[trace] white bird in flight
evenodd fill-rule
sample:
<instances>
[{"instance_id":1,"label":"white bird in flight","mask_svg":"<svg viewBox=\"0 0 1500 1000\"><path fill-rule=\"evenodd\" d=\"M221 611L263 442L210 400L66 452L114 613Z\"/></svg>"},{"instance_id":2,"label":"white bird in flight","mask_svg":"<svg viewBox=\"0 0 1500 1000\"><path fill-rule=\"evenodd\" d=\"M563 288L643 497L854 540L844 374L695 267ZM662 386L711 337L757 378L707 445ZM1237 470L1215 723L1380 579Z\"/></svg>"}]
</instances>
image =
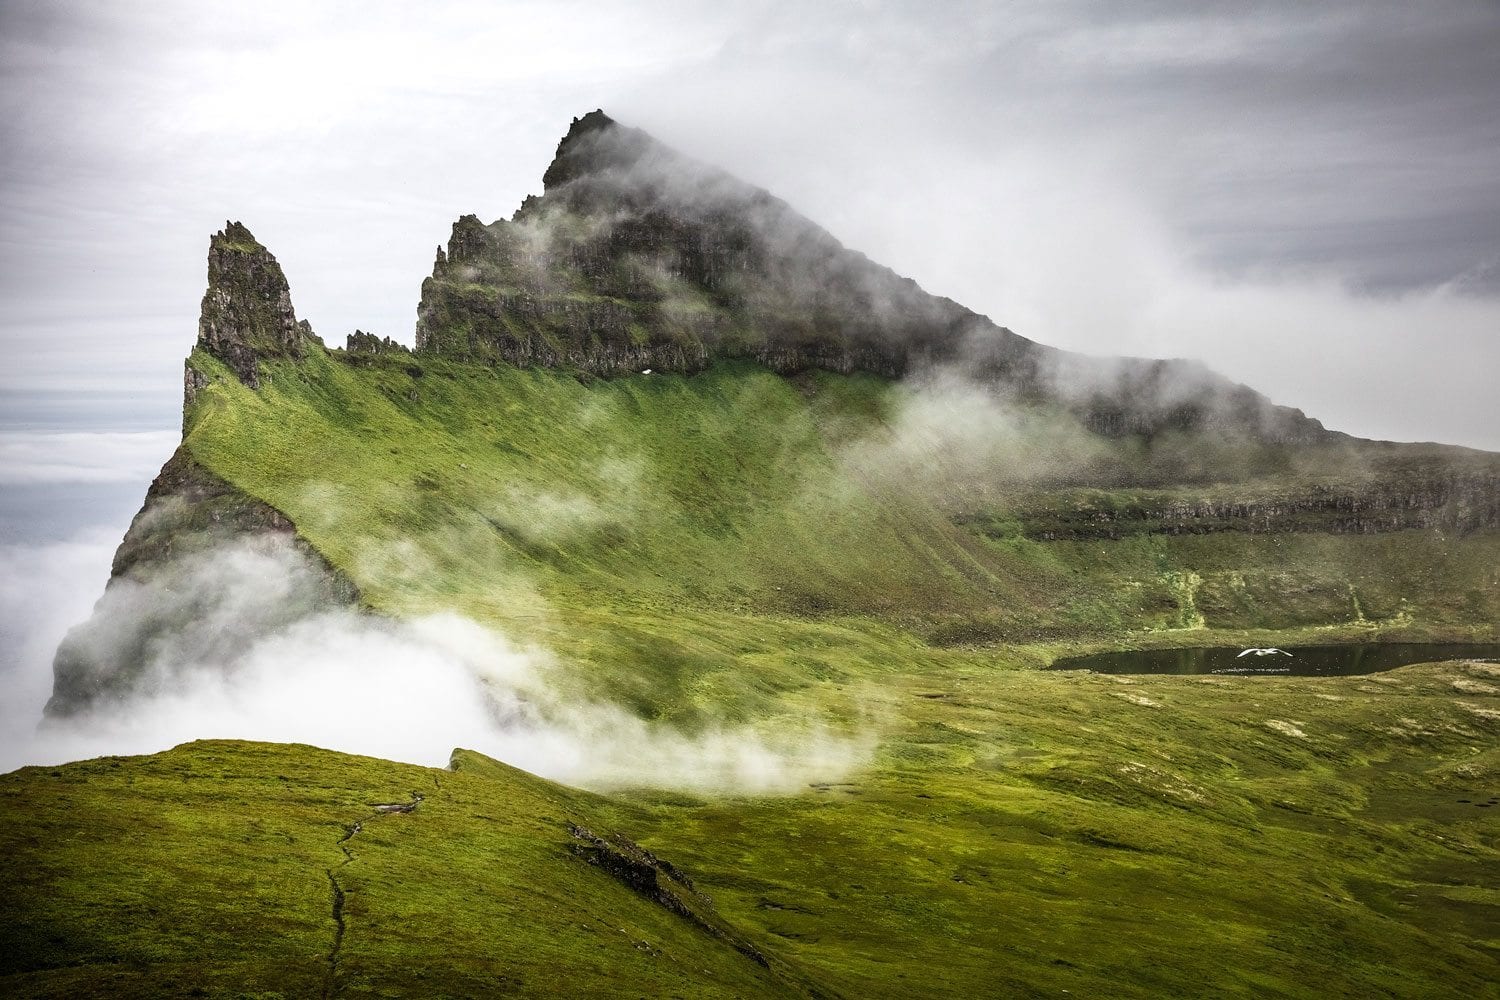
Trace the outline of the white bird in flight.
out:
<instances>
[{"instance_id":1,"label":"white bird in flight","mask_svg":"<svg viewBox=\"0 0 1500 1000\"><path fill-rule=\"evenodd\" d=\"M1236 659L1251 654L1258 656L1263 656L1279 654L1291 657L1294 655L1282 649L1271 647L1273 648L1248 648L1237 654Z\"/></svg>"}]
</instances>

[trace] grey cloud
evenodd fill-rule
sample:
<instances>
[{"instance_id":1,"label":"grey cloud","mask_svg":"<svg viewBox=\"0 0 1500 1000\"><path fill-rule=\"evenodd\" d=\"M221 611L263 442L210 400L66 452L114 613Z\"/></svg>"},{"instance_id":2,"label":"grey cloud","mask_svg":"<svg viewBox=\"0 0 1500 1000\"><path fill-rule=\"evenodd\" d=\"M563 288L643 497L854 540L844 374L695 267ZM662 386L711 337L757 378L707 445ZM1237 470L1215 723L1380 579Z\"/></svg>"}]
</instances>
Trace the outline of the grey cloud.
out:
<instances>
[{"instance_id":1,"label":"grey cloud","mask_svg":"<svg viewBox=\"0 0 1500 1000\"><path fill-rule=\"evenodd\" d=\"M0 375L0 390L16 393L105 387L167 397L194 330L206 236L227 217L243 218L283 261L301 314L334 343L355 327L409 339L418 287L454 217L504 218L533 191L568 118L597 106L782 197L848 245L1034 339L1080 350L1196 356L1345 431L1496 446L1500 412L1474 401L1465 382L1461 414L1444 401L1443 372L1500 367L1500 346L1473 331L1500 326L1500 13L1483 3L1089 3L806 3L686 4L444 4L417 13L396 4L265 9L8 3L0 15L0 339L16 362ZM1309 318L1283 337L1328 358L1360 348L1355 319L1373 318L1381 331L1421 314L1420 350L1437 361L1402 419L1364 402L1336 369L1293 380L1211 332L1225 310L1252 298L1278 332L1313 285L1342 312L1326 336ZM1408 344L1383 367L1364 359L1362 382L1409 378Z\"/></svg>"},{"instance_id":2,"label":"grey cloud","mask_svg":"<svg viewBox=\"0 0 1500 1000\"><path fill-rule=\"evenodd\" d=\"M64 648L73 653L72 683L86 684L85 668L107 673L93 689L103 691L81 711L36 722L47 681L47 642L58 626L54 607L39 620L0 620L14 639L14 657L0 658L0 683L21 696L0 706L0 769L108 754L153 752L196 738L238 738L309 744L441 767L454 745L469 747L550 778L597 789L633 786L770 794L796 792L812 781L840 780L867 761L874 750L873 730L862 720L858 731L808 718L778 718L757 726L710 727L691 734L644 720L613 703L579 697L556 682L554 661L544 650L521 646L470 620L448 613L395 621L328 606L318 598L318 570L292 546L265 539L237 542L159 567L149 580L116 580L87 621L70 632ZM35 591L56 600L80 570L94 571L102 553L95 545L70 542L44 547L0 547L0 569L37 571ZM117 672L127 663L136 669L129 685L119 685ZM76 615L80 601L57 601Z\"/></svg>"},{"instance_id":3,"label":"grey cloud","mask_svg":"<svg viewBox=\"0 0 1500 1000\"><path fill-rule=\"evenodd\" d=\"M1125 5L1096 3L1007 5L1001 18L987 4L948 18L929 16L923 29L872 57L950 130L966 130L978 149L1044 143L1095 156L1102 142L1132 183L1151 190L1200 258L1234 274L1288 267L1327 272L1362 287L1396 290L1438 284L1486 261L1500 248L1500 80L1500 12L1485 4L1319 4ZM911 60L910 47L948 49L935 35L967 55L933 67L931 61ZM844 71L854 60L830 38L821 51Z\"/></svg>"}]
</instances>

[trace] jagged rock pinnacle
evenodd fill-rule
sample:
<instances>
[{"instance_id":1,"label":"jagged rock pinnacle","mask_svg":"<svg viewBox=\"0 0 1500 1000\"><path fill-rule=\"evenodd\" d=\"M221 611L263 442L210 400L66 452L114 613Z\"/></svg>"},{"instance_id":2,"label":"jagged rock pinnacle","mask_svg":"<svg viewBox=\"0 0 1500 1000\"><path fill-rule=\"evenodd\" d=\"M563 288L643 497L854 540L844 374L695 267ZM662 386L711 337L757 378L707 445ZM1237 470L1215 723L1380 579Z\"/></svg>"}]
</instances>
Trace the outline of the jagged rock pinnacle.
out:
<instances>
[{"instance_id":1,"label":"jagged rock pinnacle","mask_svg":"<svg viewBox=\"0 0 1500 1000\"><path fill-rule=\"evenodd\" d=\"M596 110L578 118L574 118L567 133L560 142L553 160L543 175L544 189L550 192L580 177L614 168L628 168L658 143L644 132L620 125L601 110Z\"/></svg>"},{"instance_id":2,"label":"jagged rock pinnacle","mask_svg":"<svg viewBox=\"0 0 1500 1000\"><path fill-rule=\"evenodd\" d=\"M603 375L656 371L695 372L720 359L748 359L785 374L819 369L895 378L936 366L957 366L975 380L1021 398L1055 400L1075 410L1092 431L1115 436L1186 430L1249 428L1251 434L1277 441L1322 440L1328 432L1300 412L1278 407L1254 391L1187 364L1139 359L1093 359L1037 344L845 247L831 234L770 193L683 154L598 109L572 121L544 175L545 194L527 198L511 219L486 225L473 215L461 216L421 290L415 352L520 366L544 365Z\"/></svg>"},{"instance_id":3,"label":"jagged rock pinnacle","mask_svg":"<svg viewBox=\"0 0 1500 1000\"><path fill-rule=\"evenodd\" d=\"M258 360L269 357L302 358L305 338L312 334L306 322L298 322L291 302L288 283L275 257L239 222L226 222L224 229L211 237L208 259L208 286L202 301L198 345L224 362L246 385L257 389L260 384ZM188 403L194 388L188 384Z\"/></svg>"}]
</instances>

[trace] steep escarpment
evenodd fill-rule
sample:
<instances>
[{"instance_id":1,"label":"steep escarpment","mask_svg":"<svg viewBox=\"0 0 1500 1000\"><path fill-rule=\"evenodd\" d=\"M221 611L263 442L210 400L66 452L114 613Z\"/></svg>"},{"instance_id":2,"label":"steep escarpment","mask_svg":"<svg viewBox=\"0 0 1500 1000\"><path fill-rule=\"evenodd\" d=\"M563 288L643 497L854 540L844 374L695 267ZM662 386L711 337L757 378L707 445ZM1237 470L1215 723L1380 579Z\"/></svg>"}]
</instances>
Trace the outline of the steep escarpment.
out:
<instances>
[{"instance_id":1,"label":"steep escarpment","mask_svg":"<svg viewBox=\"0 0 1500 1000\"><path fill-rule=\"evenodd\" d=\"M327 350L292 310L288 283L273 255L237 222L212 237L198 342L187 362L184 438L120 547L105 599L59 648L51 713L64 715L167 680L160 671L225 664L254 634L354 601L395 617L451 610L503 628L575 661L583 682L647 715L665 711L699 726L717 717L716 690L742 690L752 708L770 710L776 696L743 684L765 666L739 639L769 617L794 649L831 616L853 616L942 647L983 642L1106 641L1126 630L1389 627L1465 636L1496 621L1500 600L1488 557L1500 541L1500 458L1473 452L1354 441L1189 362L1082 358L1027 341L851 252L778 200L595 114L574 123L547 175L547 190L505 223L461 219L423 290L416 351L357 329L342 350Z\"/></svg>"},{"instance_id":2,"label":"steep escarpment","mask_svg":"<svg viewBox=\"0 0 1500 1000\"><path fill-rule=\"evenodd\" d=\"M1063 489L1029 495L1014 505L1025 534L1036 539L1117 539L1140 534L1207 534L1230 531L1267 535L1310 532L1365 535L1413 530L1434 530L1461 535L1500 525L1500 461L1480 453L1368 445L1359 452L1367 462L1360 470L1307 482L1267 480L1192 488L1131 490Z\"/></svg>"},{"instance_id":3,"label":"steep escarpment","mask_svg":"<svg viewBox=\"0 0 1500 1000\"><path fill-rule=\"evenodd\" d=\"M326 608L353 605L359 589L304 541L286 514L237 487L203 465L184 444L176 450L149 487L143 504L114 554L110 578L91 618L69 631L54 656L54 690L46 710L52 716L72 714L162 678L148 676L168 637L204 616L225 587L226 574L214 572L215 563L240 560L269 567L292 564L295 572L267 584L276 599L246 612L246 627L270 629ZM287 280L275 258L237 221L211 237L208 259L208 285L203 298L196 353L185 364L184 427L186 432L199 394L216 380L232 378L254 390L263 386L262 367L269 362L302 360L309 344L322 346L293 312ZM222 650L229 650L245 632L224 626Z\"/></svg>"},{"instance_id":4,"label":"steep escarpment","mask_svg":"<svg viewBox=\"0 0 1500 1000\"><path fill-rule=\"evenodd\" d=\"M260 384L259 361L269 358L301 359L308 341L315 339L307 321L297 319L291 301L288 283L276 258L240 222L226 222L225 228L211 237L208 261L208 286L201 305L198 345L224 362L239 379L255 389ZM201 383L193 369L188 368L184 399L188 406Z\"/></svg>"},{"instance_id":5,"label":"steep escarpment","mask_svg":"<svg viewBox=\"0 0 1500 1000\"><path fill-rule=\"evenodd\" d=\"M459 219L423 288L416 335L418 351L461 360L564 368L602 375L655 371L699 372L716 359L748 358L786 375L813 369L899 377L937 366L954 366L999 392L1024 401L1062 400L1096 433L1117 436L1175 430L1205 430L1287 441L1319 441L1331 437L1318 422L1189 362L1090 358L1039 345L867 259L768 193L673 151L637 129L625 128L598 111L575 120L544 176L545 194L527 199L511 220L485 225L472 215Z\"/></svg>"}]
</instances>

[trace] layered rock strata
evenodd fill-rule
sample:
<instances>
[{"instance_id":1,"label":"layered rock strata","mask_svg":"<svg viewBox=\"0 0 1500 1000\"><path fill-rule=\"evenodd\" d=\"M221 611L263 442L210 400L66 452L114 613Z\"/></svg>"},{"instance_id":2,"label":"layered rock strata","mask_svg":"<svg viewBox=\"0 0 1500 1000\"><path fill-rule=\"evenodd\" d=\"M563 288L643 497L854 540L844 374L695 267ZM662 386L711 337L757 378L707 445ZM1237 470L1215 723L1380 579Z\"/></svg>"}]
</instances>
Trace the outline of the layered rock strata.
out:
<instances>
[{"instance_id":1,"label":"layered rock strata","mask_svg":"<svg viewBox=\"0 0 1500 1000\"><path fill-rule=\"evenodd\" d=\"M459 219L422 290L416 334L417 351L472 361L565 368L605 376L643 370L694 372L723 357L753 360L783 374L815 369L898 377L935 366L954 366L966 376L1023 401L1061 401L1094 432L1109 436L1207 430L1291 443L1335 438L1317 422L1190 362L1091 358L1038 345L854 252L774 196L676 152L597 111L574 121L544 176L545 194L527 199L511 220L485 225L472 214Z\"/></svg>"}]
</instances>

